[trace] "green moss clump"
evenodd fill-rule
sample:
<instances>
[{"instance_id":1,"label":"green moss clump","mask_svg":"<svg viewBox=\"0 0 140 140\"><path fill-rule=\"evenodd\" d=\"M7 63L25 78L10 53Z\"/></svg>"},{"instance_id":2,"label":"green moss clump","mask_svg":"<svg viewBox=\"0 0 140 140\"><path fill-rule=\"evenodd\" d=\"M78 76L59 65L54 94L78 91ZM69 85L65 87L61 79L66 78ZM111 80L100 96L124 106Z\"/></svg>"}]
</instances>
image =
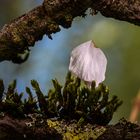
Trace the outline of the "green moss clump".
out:
<instances>
[{"instance_id":1,"label":"green moss clump","mask_svg":"<svg viewBox=\"0 0 140 140\"><path fill-rule=\"evenodd\" d=\"M16 89L16 80L15 80L9 84L8 89L7 91L4 91L4 86L2 86L3 81L1 79L0 89L3 89L3 93L1 94L0 109L0 113L4 112L4 113L17 118L21 118L25 117L25 114L28 114L38 112L37 102L32 96L32 94L30 90L28 89L30 88L26 88L26 90L29 96L28 98L23 100L22 98L23 98L24 93L18 93Z\"/></svg>"},{"instance_id":2,"label":"green moss clump","mask_svg":"<svg viewBox=\"0 0 140 140\"><path fill-rule=\"evenodd\" d=\"M109 123L113 116L113 114L122 103L117 97L118 96L113 96L112 99L109 99L109 89L102 83L97 87L95 87L95 82L93 82L91 88L87 87L87 85L82 81L74 76L69 72L66 78L66 82L63 88L62 87L58 82L57 80L53 80L54 89L50 89L48 96L49 111L55 113L53 114L58 114L59 117L64 119L73 120L73 119L77 120L80 125L86 122L98 124L103 125L105 125Z\"/></svg>"},{"instance_id":3,"label":"green moss clump","mask_svg":"<svg viewBox=\"0 0 140 140\"><path fill-rule=\"evenodd\" d=\"M0 80L0 112L3 112L8 114L12 116L21 118L24 117L29 114L37 113L42 114L48 118L54 118L56 117L62 120L62 119L71 121L72 120L76 120L80 126L83 124L87 123L105 125L109 123L112 118L113 114L122 103L117 97L118 96L113 96L112 99L109 99L109 89L102 83L97 87L95 87L95 82L92 83L91 88L90 88L82 81L78 78L77 78L69 72L68 71L65 84L63 88L56 79L52 80L54 88L49 90L48 94L47 95L43 94L41 90L37 81L33 80L31 80L31 84L36 93L36 97L34 97L29 87L26 87L26 91L28 95L28 98L23 99L23 93L17 93L16 88L16 80L13 81L9 86L7 92L4 91L4 85L2 80Z\"/></svg>"}]
</instances>

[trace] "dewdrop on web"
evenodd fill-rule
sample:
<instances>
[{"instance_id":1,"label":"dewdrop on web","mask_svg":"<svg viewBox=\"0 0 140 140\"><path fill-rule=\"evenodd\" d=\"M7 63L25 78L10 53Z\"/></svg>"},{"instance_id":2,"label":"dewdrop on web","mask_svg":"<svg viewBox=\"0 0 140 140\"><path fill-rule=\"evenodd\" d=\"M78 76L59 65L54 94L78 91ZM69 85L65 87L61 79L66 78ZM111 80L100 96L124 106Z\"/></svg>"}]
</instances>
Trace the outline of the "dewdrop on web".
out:
<instances>
[{"instance_id":1,"label":"dewdrop on web","mask_svg":"<svg viewBox=\"0 0 140 140\"><path fill-rule=\"evenodd\" d=\"M71 72L82 80L84 81L90 86L93 81L97 82L96 83L96 87L102 82L105 80L105 75L107 63L107 59L105 55L101 49L96 47L92 40L91 40L82 44L81 44L72 50L70 59L69 70Z\"/></svg>"}]
</instances>

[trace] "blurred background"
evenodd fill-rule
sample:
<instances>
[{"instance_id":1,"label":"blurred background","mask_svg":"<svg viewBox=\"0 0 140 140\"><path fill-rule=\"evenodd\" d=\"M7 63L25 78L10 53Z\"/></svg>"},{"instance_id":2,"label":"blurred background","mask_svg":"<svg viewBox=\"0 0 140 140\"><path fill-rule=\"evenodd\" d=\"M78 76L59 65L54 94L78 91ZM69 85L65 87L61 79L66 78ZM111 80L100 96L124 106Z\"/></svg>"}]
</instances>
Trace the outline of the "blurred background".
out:
<instances>
[{"instance_id":1,"label":"blurred background","mask_svg":"<svg viewBox=\"0 0 140 140\"><path fill-rule=\"evenodd\" d=\"M0 78L3 79L6 86L14 79L17 79L17 90L20 92L24 92L26 86L30 85L30 80L35 79L39 81L41 89L47 94L47 92L52 86L51 79L57 78L62 84L64 83L66 74L68 70L69 61L71 50L78 45L88 40L92 40L96 43L97 47L99 47L103 50L107 57L108 61L105 84L109 86L112 94L116 94L119 98L123 100L123 104L114 115L112 123L117 122L121 117L129 118L130 113L133 100L137 93L140 88L140 27L134 25L129 23L116 20L109 18L105 18L99 14L95 16L88 15L86 18L77 18L75 19L71 28L66 30L62 28L61 32L57 33L53 35L53 40L49 40L45 35L43 40L36 42L35 46L31 50L31 54L28 60L23 64L19 65L6 61L0 63ZM42 0L0 0L0 29L6 23L15 18L27 12L38 5L42 3Z\"/></svg>"}]
</instances>

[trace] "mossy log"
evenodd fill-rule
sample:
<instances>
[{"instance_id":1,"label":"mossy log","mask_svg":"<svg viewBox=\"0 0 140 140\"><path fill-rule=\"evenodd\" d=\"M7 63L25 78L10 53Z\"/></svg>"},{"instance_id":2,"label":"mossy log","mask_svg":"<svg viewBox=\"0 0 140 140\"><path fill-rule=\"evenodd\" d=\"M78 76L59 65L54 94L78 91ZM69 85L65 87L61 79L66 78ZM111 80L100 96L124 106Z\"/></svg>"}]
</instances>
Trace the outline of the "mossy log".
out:
<instances>
[{"instance_id":1,"label":"mossy log","mask_svg":"<svg viewBox=\"0 0 140 140\"><path fill-rule=\"evenodd\" d=\"M89 138L95 139L101 135L106 129L106 125L109 123L112 118L114 113L122 103L117 96L113 96L110 100L109 94L110 96L109 88L102 83L96 88L94 80L90 88L81 80L68 72L66 78L66 82L63 88L56 79L52 80L53 84L53 88L49 90L48 94L46 96L41 90L39 84L36 80L31 80L31 84L36 94L36 96L32 92L29 87L26 87L26 91L29 97L23 99L23 93L18 93L16 89L16 80L10 83L6 91L2 80L0 80L0 140L5 140L24 139L31 140L29 139L41 140L45 139L54 140L65 139L63 140L81 139L85 140Z\"/></svg>"},{"instance_id":2,"label":"mossy log","mask_svg":"<svg viewBox=\"0 0 140 140\"><path fill-rule=\"evenodd\" d=\"M6 91L2 80L0 80L0 140L14 140L18 139L23 140L47 140L45 139L52 140L113 140L140 140L140 126L129 122L124 119L120 120L116 125L108 125L108 124L112 118L114 113L122 103L117 96L113 96L110 100L109 94L110 96L109 88L102 83L96 88L94 80L90 88L82 81L69 72L66 77L66 82L63 88L56 79L52 80L54 88L50 89L47 95L43 94L37 81L33 80L32 79L31 84L35 91L36 95L32 93L29 87L26 87L26 91L29 97L23 99L23 93L17 93L16 86L16 80L10 83Z\"/></svg>"},{"instance_id":3,"label":"mossy log","mask_svg":"<svg viewBox=\"0 0 140 140\"><path fill-rule=\"evenodd\" d=\"M0 118L0 140L34 140L47 140L45 139L54 140L61 140L62 138L62 136L54 129L50 127L45 123L41 124L38 120L38 125L31 126L32 122L30 122L30 119L16 119L12 117L5 115L5 116Z\"/></svg>"},{"instance_id":4,"label":"mossy log","mask_svg":"<svg viewBox=\"0 0 140 140\"><path fill-rule=\"evenodd\" d=\"M133 124L129 122L124 119L120 120L117 124L113 125L102 126L96 125L87 124L81 127L78 126L74 121L69 122L47 119L49 120L43 119L39 120L34 117L34 119L29 118L27 119L18 119L12 118L8 116L5 116L0 118L0 140L34 140L63 140L139 140L140 138L140 125L138 124ZM48 122L47 124L44 122Z\"/></svg>"},{"instance_id":5,"label":"mossy log","mask_svg":"<svg viewBox=\"0 0 140 140\"><path fill-rule=\"evenodd\" d=\"M140 25L140 1L138 0L86 0L80 1L82 0L44 0L43 4L39 6L27 13L5 25L1 30L0 33L0 61L8 60L12 60L12 62L17 63L22 63L27 60L27 59L29 55L29 46L33 46L34 45L36 41L40 40L45 34L50 38L52 38L50 34L60 31L60 26L67 28L71 27L72 22L75 17L80 16L85 17L85 13L88 8L91 8L93 12L91 13L95 14L99 11L102 15L125 21L138 25Z\"/></svg>"}]
</instances>

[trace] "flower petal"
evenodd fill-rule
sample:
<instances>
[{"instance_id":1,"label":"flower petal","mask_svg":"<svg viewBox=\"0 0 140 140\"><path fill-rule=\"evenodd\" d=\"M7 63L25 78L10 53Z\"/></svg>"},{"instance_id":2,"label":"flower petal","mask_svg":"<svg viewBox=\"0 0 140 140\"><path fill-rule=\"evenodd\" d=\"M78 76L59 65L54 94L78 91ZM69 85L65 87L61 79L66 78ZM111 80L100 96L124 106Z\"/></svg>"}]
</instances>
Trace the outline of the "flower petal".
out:
<instances>
[{"instance_id":1,"label":"flower petal","mask_svg":"<svg viewBox=\"0 0 140 140\"><path fill-rule=\"evenodd\" d=\"M73 49L73 50L71 54L70 62L69 67L69 71L70 71L76 75L76 76L85 81L89 82L96 81L96 86L103 81L104 81L105 77L106 66L107 64L107 60L104 54L101 49L95 47L94 43L91 41L87 41L89 42L86 42Z\"/></svg>"}]
</instances>

